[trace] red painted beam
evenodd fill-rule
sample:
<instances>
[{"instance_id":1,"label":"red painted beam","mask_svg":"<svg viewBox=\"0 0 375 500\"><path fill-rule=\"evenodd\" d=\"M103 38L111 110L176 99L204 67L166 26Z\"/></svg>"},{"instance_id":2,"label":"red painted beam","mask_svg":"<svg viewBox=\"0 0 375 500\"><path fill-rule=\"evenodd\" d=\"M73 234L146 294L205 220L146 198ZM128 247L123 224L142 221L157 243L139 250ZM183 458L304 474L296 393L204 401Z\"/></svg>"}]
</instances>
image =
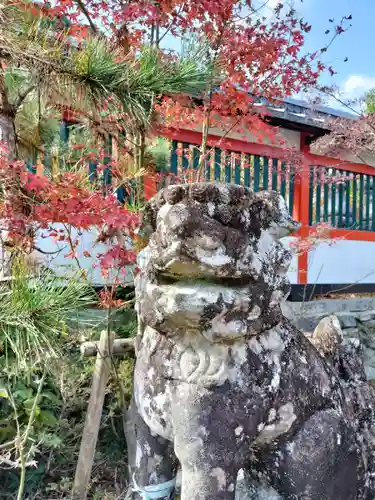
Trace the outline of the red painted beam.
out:
<instances>
[{"instance_id":1,"label":"red painted beam","mask_svg":"<svg viewBox=\"0 0 375 500\"><path fill-rule=\"evenodd\" d=\"M364 174L375 175L375 168L367 165L366 164L354 163L344 160L340 160L340 159L307 153L305 157L307 162L311 165L324 166L350 171L355 173Z\"/></svg>"},{"instance_id":2,"label":"red painted beam","mask_svg":"<svg viewBox=\"0 0 375 500\"><path fill-rule=\"evenodd\" d=\"M248 142L237 139L223 138L210 134L208 137L207 142L209 147L217 147L224 150L227 150L246 153L261 156L266 156L276 158L282 157L283 153L283 148L274 146ZM202 136L201 132L182 129L164 129L159 131L161 136L169 139L187 143L201 145ZM295 154L299 154L297 150Z\"/></svg>"},{"instance_id":3,"label":"red painted beam","mask_svg":"<svg viewBox=\"0 0 375 500\"><path fill-rule=\"evenodd\" d=\"M325 234L327 235L323 238L320 236L321 239L332 239L337 240L356 241L360 241L375 242L375 232L371 231L354 230L346 229L328 228ZM312 227L302 227L296 234L297 237L306 238L317 236L316 228Z\"/></svg>"}]
</instances>

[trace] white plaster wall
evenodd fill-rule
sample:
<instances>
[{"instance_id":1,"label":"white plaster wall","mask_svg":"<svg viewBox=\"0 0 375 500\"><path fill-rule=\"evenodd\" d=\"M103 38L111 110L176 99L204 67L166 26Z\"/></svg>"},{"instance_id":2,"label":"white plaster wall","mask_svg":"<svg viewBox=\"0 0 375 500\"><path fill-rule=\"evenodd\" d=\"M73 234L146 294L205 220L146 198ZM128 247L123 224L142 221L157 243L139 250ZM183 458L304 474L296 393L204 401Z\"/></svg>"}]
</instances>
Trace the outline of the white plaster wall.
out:
<instances>
[{"instance_id":1,"label":"white plaster wall","mask_svg":"<svg viewBox=\"0 0 375 500\"><path fill-rule=\"evenodd\" d=\"M271 138L263 134L261 143L267 145L282 148L292 148L296 151L300 151L300 132L298 131L291 130L280 127L275 134L275 137ZM245 130L243 133L239 133L235 132L228 134L228 139L234 139L256 143L260 143L258 137L251 133L249 130ZM217 135L223 134L223 132L218 129L212 128L210 130L210 134ZM280 142L285 143L280 145Z\"/></svg>"},{"instance_id":2,"label":"white plaster wall","mask_svg":"<svg viewBox=\"0 0 375 500\"><path fill-rule=\"evenodd\" d=\"M327 240L327 242L323 242L309 252L308 261L308 284L342 284L375 283L375 242L338 240Z\"/></svg>"},{"instance_id":3,"label":"white plaster wall","mask_svg":"<svg viewBox=\"0 0 375 500\"><path fill-rule=\"evenodd\" d=\"M260 142L258 137L256 136L248 130L246 130L242 133L232 132L225 136L226 139L233 139L268 145L281 148L292 148L296 151L300 151L300 132L298 131L291 130L280 127L275 132L275 137L271 138L267 136L263 136L263 140ZM214 128L210 128L209 133L213 135L221 136L226 132L218 128L212 127ZM187 127L185 128L199 132L203 129L199 126L195 127ZM280 144L281 142L285 144Z\"/></svg>"},{"instance_id":4,"label":"white plaster wall","mask_svg":"<svg viewBox=\"0 0 375 500\"><path fill-rule=\"evenodd\" d=\"M100 268L95 266L98 262L96 255L100 253L105 253L110 247L104 244L96 244L97 232L93 231L85 231L79 238L79 244L77 248L77 255L81 268L85 270L89 279L93 285L98 286L113 283L115 275L111 274L107 279L101 276ZM62 278L76 275L79 270L77 262L73 259L65 257L69 251L69 245L65 242L54 242L51 237L44 238L40 236L37 240L37 246L45 252L59 252L53 255L44 255L39 252L34 252L32 256L40 262L54 270ZM292 284L298 283L298 261L297 257L291 249L293 255L291 265L288 274L288 278ZM133 281L133 267L129 266L126 275L120 275L120 281L125 284ZM296 238L290 237L282 239L282 243L289 249L291 242ZM86 257L82 254L86 251L90 253L93 257ZM72 239L77 238L77 233L75 230L72 234ZM54 226L59 230L59 224Z\"/></svg>"},{"instance_id":5,"label":"white plaster wall","mask_svg":"<svg viewBox=\"0 0 375 500\"><path fill-rule=\"evenodd\" d=\"M294 237L286 237L281 240L281 241L285 246L287 248L291 251L292 255L292 261L289 270L287 274L288 278L289 279L291 284L298 284L298 258L294 251L291 247L291 243L295 241L297 239Z\"/></svg>"},{"instance_id":6,"label":"white plaster wall","mask_svg":"<svg viewBox=\"0 0 375 500\"><path fill-rule=\"evenodd\" d=\"M327 240L311 250L308 257L308 284L336 284L375 283L375 242L350 241L342 240ZM85 231L81 237L77 250L77 255L81 266L87 273L89 280L96 286L113 283L113 274L106 278L101 277L100 268L92 267L98 260L94 257L99 253L104 253L109 247L103 244L94 244L98 234L94 231ZM65 242L53 242L51 238L38 238L38 246L43 250L49 252L60 250L56 255L48 256L35 252L33 256L53 268L58 275L65 277L74 275L78 269L77 263L73 260L63 256L70 250ZM288 277L292 284L298 284L298 258L291 248L293 255ZM122 283L128 283L132 281L132 267L129 266L127 274L120 276ZM288 249L295 238L289 237L281 240ZM83 256L84 251L90 252L93 257L89 258Z\"/></svg>"},{"instance_id":7,"label":"white plaster wall","mask_svg":"<svg viewBox=\"0 0 375 500\"><path fill-rule=\"evenodd\" d=\"M126 274L110 273L107 279L101 275L100 267L97 267L98 263L97 255L106 253L111 247L102 243L95 243L99 233L94 229L90 231L85 231L79 236L76 230L72 230L72 241L78 238L79 242L76 253L81 268L85 271L90 282L95 286L100 286L113 283L117 275L120 282L124 284L132 282L133 270L132 266L128 266ZM45 238L42 237L43 231L41 231L41 235L37 240L36 246L45 252L59 252L52 255L45 255L35 251L32 255L33 258L54 270L58 276L65 277L70 277L76 275L79 270L78 264L75 259L64 257L70 250L68 243L64 241L60 242L56 242L49 236ZM91 253L91 257L84 257L84 251ZM54 224L56 229L62 228L59 224ZM44 234L49 234L45 230Z\"/></svg>"}]
</instances>

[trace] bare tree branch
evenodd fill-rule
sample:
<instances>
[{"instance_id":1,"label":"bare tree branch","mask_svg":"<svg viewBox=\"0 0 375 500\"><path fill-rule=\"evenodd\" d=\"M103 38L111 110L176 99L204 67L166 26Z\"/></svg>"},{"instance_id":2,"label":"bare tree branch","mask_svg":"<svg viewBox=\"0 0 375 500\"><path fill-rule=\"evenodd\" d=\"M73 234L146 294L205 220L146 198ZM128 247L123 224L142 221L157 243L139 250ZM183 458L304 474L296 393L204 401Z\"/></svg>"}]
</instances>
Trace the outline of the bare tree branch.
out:
<instances>
[{"instance_id":1,"label":"bare tree branch","mask_svg":"<svg viewBox=\"0 0 375 500\"><path fill-rule=\"evenodd\" d=\"M86 7L82 1L83 0L75 0L78 6L82 13L86 18L90 26L91 30L94 34L98 34L98 31L97 27L92 20L90 15L86 8Z\"/></svg>"}]
</instances>

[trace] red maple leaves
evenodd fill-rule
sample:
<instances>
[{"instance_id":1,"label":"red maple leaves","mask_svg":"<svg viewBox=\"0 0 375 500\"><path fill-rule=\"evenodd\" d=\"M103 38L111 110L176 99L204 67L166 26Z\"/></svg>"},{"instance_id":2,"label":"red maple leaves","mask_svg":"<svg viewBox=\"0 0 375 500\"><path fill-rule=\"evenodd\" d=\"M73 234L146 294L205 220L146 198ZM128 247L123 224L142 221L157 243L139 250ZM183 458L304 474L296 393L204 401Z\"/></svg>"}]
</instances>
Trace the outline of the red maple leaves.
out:
<instances>
[{"instance_id":1,"label":"red maple leaves","mask_svg":"<svg viewBox=\"0 0 375 500\"><path fill-rule=\"evenodd\" d=\"M246 136L250 129L255 139L261 142L266 136L271 143L277 141L275 131L264 119L264 112L257 102L259 96L278 103L284 98L315 85L319 76L327 68L318 58L322 51L310 54L303 51L305 36L312 28L304 19L299 19L293 9L282 14L284 7L281 3L276 7L274 20L267 22L253 14L250 0L146 0L116 2L109 0L61 0L52 7L46 1L42 9L31 4L32 14L57 18L64 27L62 33L83 41L94 31L101 32L117 43L121 39L124 52L119 58L136 58L140 47L151 42L161 47L172 34L177 40L193 34L197 43L203 42L207 47L207 63L211 63L218 77L207 84L207 89L198 96L154 96L153 116L160 127L202 129L203 122L210 128L220 129L224 135L235 134ZM19 245L32 247L34 238L40 228L44 229L46 235L57 241L68 241L70 249L67 256L75 258L78 241L71 239L69 228L85 231L96 227L100 241L111 241L109 251L97 257L104 274L113 268L122 269L135 262L135 252L119 241L118 236L133 238L140 217L121 205L109 190L93 189L82 181L82 175L67 172L59 174L57 180L26 173L24 163L8 164L3 157L0 170L6 194L1 209L1 218L10 238ZM106 102L100 103L100 112L106 111L109 124L125 117L120 109L116 114L109 112L111 95ZM67 112L72 117L79 117L82 112L71 103ZM161 49L161 57L176 57L173 53ZM344 31L341 24L335 30L334 37ZM115 162L111 160L112 175L116 174ZM91 159L102 161L99 154L93 154ZM84 257L92 257L93 252L85 250ZM64 225L68 230L56 229L56 224ZM76 151L85 145L75 144Z\"/></svg>"},{"instance_id":2,"label":"red maple leaves","mask_svg":"<svg viewBox=\"0 0 375 500\"><path fill-rule=\"evenodd\" d=\"M132 238L139 224L139 215L119 203L115 195L105 190L101 191L91 189L82 185L82 178L77 174L66 172L60 174L58 179L54 180L25 171L24 163L8 164L3 156L0 166L0 173L6 195L0 209L0 216L2 220L2 229L8 232L8 242L26 249L32 249L37 243L36 239L42 229L44 238L48 237L57 242L65 241L68 245L69 250L65 257L75 258L79 239L72 240L71 236L72 228L81 231L94 229L99 235L98 240L105 242L110 234L114 240L116 236ZM111 267L119 270L124 266L135 263L135 252L131 249L116 243L109 246L108 252L98 255L98 262L102 267L103 272L107 273ZM91 256L86 250L86 257ZM104 239L100 235L107 235Z\"/></svg>"}]
</instances>

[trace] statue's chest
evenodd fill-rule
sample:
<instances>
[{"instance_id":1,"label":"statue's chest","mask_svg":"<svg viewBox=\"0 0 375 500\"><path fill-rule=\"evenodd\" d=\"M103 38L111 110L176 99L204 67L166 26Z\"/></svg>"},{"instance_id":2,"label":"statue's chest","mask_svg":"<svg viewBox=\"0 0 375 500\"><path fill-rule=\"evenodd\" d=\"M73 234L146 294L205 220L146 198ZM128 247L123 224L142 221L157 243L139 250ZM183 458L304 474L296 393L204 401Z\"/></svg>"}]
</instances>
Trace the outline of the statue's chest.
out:
<instances>
[{"instance_id":1,"label":"statue's chest","mask_svg":"<svg viewBox=\"0 0 375 500\"><path fill-rule=\"evenodd\" d=\"M256 370L249 370L246 354L248 347L245 342L235 346L209 343L203 336L196 335L178 339L177 343L150 328L145 328L138 351L134 377L135 396L138 408L142 417L153 432L167 439L173 440L173 419L176 419L174 413L181 411L181 405L194 405L202 399L202 408L207 406L204 402L206 397L208 406L216 407L215 398L224 399L229 407L225 417L232 418L237 412L237 400L248 394L250 398L244 398L242 406L254 407L254 400L260 400L259 395L260 388L254 383L258 376ZM185 400L185 393L194 394L193 400Z\"/></svg>"},{"instance_id":2,"label":"statue's chest","mask_svg":"<svg viewBox=\"0 0 375 500\"><path fill-rule=\"evenodd\" d=\"M239 379L239 374L247 361L246 355L248 347L245 341L231 345L209 342L205 337L198 333L188 334L177 339L170 339L151 328L147 327L144 332L139 350L137 354L137 364L144 372L149 373L151 368L151 376L146 375L151 381L157 377L164 379L196 384L202 387L210 388L220 386L227 382Z\"/></svg>"},{"instance_id":3,"label":"statue's chest","mask_svg":"<svg viewBox=\"0 0 375 500\"><path fill-rule=\"evenodd\" d=\"M300 397L296 386L293 390L294 379L291 372L303 371L301 366L297 366L297 361L289 357L287 343L277 329L271 330L262 336L255 337L230 345L210 343L202 336L188 334L185 338L169 339L148 326L144 332L138 349L134 379L137 405L144 420L154 432L168 439L173 439L173 412L183 404L190 404L183 400L183 391L194 392L202 407L214 409L225 400L225 420L245 429L257 422L257 431L249 428L249 435L259 433L260 443L271 441L289 430L310 405L321 399L320 390L309 392L310 396L306 398ZM300 380L304 387L309 386L309 381L307 377ZM288 359L293 362L294 370L286 363ZM312 361L309 367L306 363L306 370L314 368ZM291 396L297 391L296 397Z\"/></svg>"},{"instance_id":4,"label":"statue's chest","mask_svg":"<svg viewBox=\"0 0 375 500\"><path fill-rule=\"evenodd\" d=\"M143 380L144 385L149 387L155 395L163 391L166 381L192 384L208 390L226 386L226 391L231 390L241 392L245 395L253 395L265 391L276 394L280 385L282 366L281 359L283 351L283 344L275 342L280 338L275 334L273 340L263 345L254 339L244 339L231 344L209 342L203 335L188 333L183 337L170 339L147 326L143 333L137 354L136 371Z\"/></svg>"}]
</instances>

